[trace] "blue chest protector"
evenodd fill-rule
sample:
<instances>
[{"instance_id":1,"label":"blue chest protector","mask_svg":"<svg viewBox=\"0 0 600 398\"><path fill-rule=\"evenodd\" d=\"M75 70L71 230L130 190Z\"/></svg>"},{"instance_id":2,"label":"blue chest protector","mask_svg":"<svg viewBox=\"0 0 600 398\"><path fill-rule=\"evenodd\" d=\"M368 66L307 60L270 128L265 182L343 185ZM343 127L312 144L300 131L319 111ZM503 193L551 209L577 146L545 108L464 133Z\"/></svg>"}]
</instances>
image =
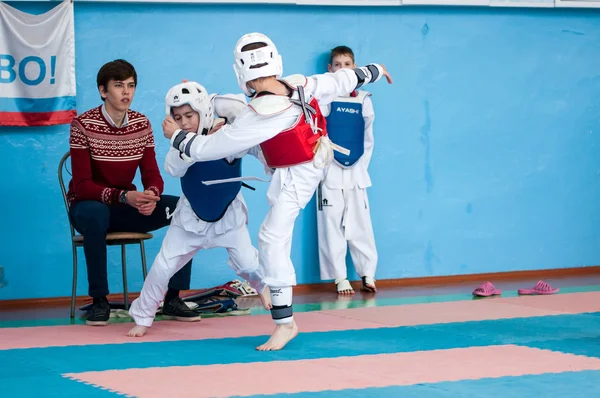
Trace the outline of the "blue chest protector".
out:
<instances>
[{"instance_id":1,"label":"blue chest protector","mask_svg":"<svg viewBox=\"0 0 600 398\"><path fill-rule=\"evenodd\" d=\"M356 97L338 97L335 101L331 103L330 113L327 119L327 129L328 135L332 142L351 151L347 156L337 151L334 152L334 160L341 166L347 168L354 166L364 153L364 134L365 124L363 116L363 101L367 94L366 92L359 91Z\"/></svg>"},{"instance_id":2,"label":"blue chest protector","mask_svg":"<svg viewBox=\"0 0 600 398\"><path fill-rule=\"evenodd\" d=\"M207 222L215 222L221 219L224 215L227 209L240 191L242 184L241 182L236 182L208 185L202 184L203 181L241 177L241 168L242 164L241 159L236 159L231 163L224 159L213 161L197 162L192 165L181 179L181 186L183 192L197 216L201 219Z\"/></svg>"}]
</instances>

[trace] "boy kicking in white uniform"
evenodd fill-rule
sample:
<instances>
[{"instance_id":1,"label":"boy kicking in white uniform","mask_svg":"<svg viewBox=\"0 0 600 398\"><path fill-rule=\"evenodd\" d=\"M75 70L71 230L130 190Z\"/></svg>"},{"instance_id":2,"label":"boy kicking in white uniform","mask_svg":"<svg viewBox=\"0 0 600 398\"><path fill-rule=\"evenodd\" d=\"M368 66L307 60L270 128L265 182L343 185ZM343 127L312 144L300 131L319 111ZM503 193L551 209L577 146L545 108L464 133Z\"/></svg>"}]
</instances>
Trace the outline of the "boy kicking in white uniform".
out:
<instances>
[{"instance_id":1,"label":"boy kicking in white uniform","mask_svg":"<svg viewBox=\"0 0 600 398\"><path fill-rule=\"evenodd\" d=\"M299 333L292 312L292 288L296 283L296 275L291 259L291 245L294 223L300 211L311 199L324 175L325 169L333 157L333 144L328 139L323 117L319 106L329 104L337 97L351 92L365 84L377 81L384 75L390 84L392 79L383 66L376 64L354 69L341 69L337 72L311 76L293 75L282 79L282 59L272 41L264 34L252 33L243 36L236 45L234 51L235 62L234 67L240 88L252 99L246 112L240 115L233 124L225 126L214 134L207 136L186 133L170 128L164 129L165 136L171 138L172 146L197 162L219 159L259 144L268 165L275 170L266 195L271 208L261 226L259 233L259 252L261 267L264 273L263 283L270 287L272 305L271 314L276 324L275 331L266 343L256 348L260 350L280 350Z\"/></svg>"}]
</instances>

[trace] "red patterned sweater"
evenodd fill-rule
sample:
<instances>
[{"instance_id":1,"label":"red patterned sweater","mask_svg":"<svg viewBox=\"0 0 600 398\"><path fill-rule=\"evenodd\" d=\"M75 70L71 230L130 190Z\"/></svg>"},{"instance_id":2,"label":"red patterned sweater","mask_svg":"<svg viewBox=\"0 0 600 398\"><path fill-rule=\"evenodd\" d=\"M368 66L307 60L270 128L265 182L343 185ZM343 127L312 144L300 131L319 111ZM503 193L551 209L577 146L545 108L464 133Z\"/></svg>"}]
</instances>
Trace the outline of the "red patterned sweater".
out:
<instances>
[{"instance_id":1,"label":"red patterned sweater","mask_svg":"<svg viewBox=\"0 0 600 398\"><path fill-rule=\"evenodd\" d=\"M82 200L94 200L109 204L118 203L122 190L137 190L133 182L138 167L140 168L142 183L145 190L152 190L159 197L162 193L164 185L156 160L154 138L149 120L142 114L132 110L127 111L128 124L121 128L114 127L103 116L100 106L78 116L72 121L70 131L70 148L72 168L72 178L69 184L68 200L70 205Z\"/></svg>"}]
</instances>

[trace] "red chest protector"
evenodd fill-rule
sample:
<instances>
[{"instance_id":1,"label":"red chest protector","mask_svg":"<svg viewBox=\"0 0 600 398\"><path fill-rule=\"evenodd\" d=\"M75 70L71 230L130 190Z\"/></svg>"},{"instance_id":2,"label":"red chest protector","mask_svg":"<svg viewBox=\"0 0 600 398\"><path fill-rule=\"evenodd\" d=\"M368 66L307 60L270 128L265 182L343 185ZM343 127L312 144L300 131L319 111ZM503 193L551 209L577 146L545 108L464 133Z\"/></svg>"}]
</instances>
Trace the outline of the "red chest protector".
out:
<instances>
[{"instance_id":1,"label":"red chest protector","mask_svg":"<svg viewBox=\"0 0 600 398\"><path fill-rule=\"evenodd\" d=\"M272 138L260 144L264 156L269 167L274 168L288 167L312 161L315 155L320 138L327 135L326 126L326 120L319 107L317 100L313 98L307 104L304 95L304 87L307 81L305 77L300 75L293 75L281 81L300 94L298 100L280 96L273 96L261 97L251 101L250 105L255 112L261 114L268 109L273 114L282 112L294 106L302 106L302 112L291 127L282 131ZM265 98L268 103L258 104L254 102L261 98Z\"/></svg>"}]
</instances>

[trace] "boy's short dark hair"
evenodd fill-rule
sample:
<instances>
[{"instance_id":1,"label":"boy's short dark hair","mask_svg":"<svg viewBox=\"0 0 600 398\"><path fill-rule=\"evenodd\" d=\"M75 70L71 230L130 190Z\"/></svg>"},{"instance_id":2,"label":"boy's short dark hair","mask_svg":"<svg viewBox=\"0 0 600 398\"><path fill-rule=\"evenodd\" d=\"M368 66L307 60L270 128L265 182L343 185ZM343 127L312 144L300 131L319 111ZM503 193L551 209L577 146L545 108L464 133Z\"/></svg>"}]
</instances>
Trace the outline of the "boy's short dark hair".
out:
<instances>
[{"instance_id":1,"label":"boy's short dark hair","mask_svg":"<svg viewBox=\"0 0 600 398\"><path fill-rule=\"evenodd\" d=\"M97 77L97 87L103 86L106 91L109 80L122 81L132 77L134 79L134 83L137 87L137 73L133 65L127 61L122 59L117 59L103 65L98 72ZM102 98L103 102L104 98Z\"/></svg>"},{"instance_id":2,"label":"boy's short dark hair","mask_svg":"<svg viewBox=\"0 0 600 398\"><path fill-rule=\"evenodd\" d=\"M355 59L354 54L351 48L346 46L337 46L331 50L329 60L329 64L331 65L335 57L341 55L345 55L349 56L352 60L353 63L355 63Z\"/></svg>"}]
</instances>

